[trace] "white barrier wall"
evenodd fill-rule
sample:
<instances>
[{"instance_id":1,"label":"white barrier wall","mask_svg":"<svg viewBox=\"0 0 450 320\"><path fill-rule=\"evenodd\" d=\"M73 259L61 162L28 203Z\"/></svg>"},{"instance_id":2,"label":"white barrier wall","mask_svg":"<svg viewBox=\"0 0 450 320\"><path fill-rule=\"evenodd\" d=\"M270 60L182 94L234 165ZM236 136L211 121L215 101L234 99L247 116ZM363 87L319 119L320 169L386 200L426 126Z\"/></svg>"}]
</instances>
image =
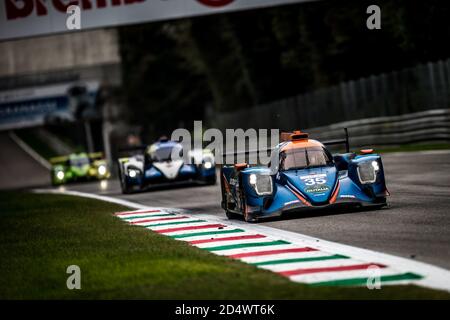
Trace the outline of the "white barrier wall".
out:
<instances>
[{"instance_id":1,"label":"white barrier wall","mask_svg":"<svg viewBox=\"0 0 450 320\"><path fill-rule=\"evenodd\" d=\"M88 67L97 65L114 64L119 64L121 60L120 58L117 34L116 30L112 29L104 29L100 30L92 30L83 32L46 36L37 38L23 39L11 41L0 42L0 77L12 76L24 74L39 73L56 70L71 69L75 67Z\"/></svg>"}]
</instances>

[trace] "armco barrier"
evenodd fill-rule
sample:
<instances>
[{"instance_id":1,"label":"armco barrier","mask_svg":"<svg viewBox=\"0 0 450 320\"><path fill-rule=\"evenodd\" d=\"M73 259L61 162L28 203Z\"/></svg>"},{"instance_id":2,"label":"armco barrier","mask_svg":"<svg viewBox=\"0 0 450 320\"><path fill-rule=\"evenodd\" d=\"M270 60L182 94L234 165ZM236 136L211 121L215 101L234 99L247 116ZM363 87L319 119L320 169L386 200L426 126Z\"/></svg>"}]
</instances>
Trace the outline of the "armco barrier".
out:
<instances>
[{"instance_id":1,"label":"armco barrier","mask_svg":"<svg viewBox=\"0 0 450 320\"><path fill-rule=\"evenodd\" d=\"M344 132L343 128L348 128L350 139L350 146L357 147L372 145L382 146L385 145L396 145L414 143L437 142L437 141L450 142L450 109L436 109L397 116L380 117L348 121L320 127L305 129L312 136L320 140L328 140L343 137Z\"/></svg>"},{"instance_id":2,"label":"armco barrier","mask_svg":"<svg viewBox=\"0 0 450 320\"><path fill-rule=\"evenodd\" d=\"M437 109L407 114L399 116L378 117L348 121L337 123L331 125L312 128L307 128L293 127L288 130L299 129L308 133L312 139L316 139L320 141L336 140L345 139L345 133L344 128L348 129L350 145L351 150L363 147L368 147L391 146L415 143L433 143L450 142L450 109ZM236 152L238 154L246 153L243 148L245 146L246 150L257 150L249 146L253 146L257 143L252 140L253 144L246 140L244 144L234 150L229 146L225 149L227 154ZM345 145L340 146L331 146L330 149L334 151L344 151ZM270 146L270 141L267 141L267 146ZM271 145L270 149L276 145ZM244 161L248 161L247 157Z\"/></svg>"}]
</instances>

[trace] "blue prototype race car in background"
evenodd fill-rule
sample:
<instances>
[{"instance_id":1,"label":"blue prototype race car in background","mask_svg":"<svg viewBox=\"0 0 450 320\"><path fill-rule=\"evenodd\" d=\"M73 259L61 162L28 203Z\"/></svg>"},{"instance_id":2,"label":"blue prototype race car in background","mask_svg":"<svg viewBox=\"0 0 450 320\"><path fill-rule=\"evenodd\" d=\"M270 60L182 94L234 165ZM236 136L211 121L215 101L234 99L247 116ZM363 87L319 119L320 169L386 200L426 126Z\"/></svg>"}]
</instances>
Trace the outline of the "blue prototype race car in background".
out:
<instances>
[{"instance_id":1,"label":"blue prototype race car in background","mask_svg":"<svg viewBox=\"0 0 450 320\"><path fill-rule=\"evenodd\" d=\"M251 167L245 163L222 167L220 174L221 181L222 199L221 205L230 219L238 214L243 215L246 222L255 222L261 218L280 215L284 212L307 210L318 208L336 207L345 205L381 207L386 206L386 198L389 194L386 188L382 161L380 155L374 154L372 149L361 150L361 154L351 153L348 149L348 135L346 140L334 141L329 144L334 144L346 142L347 153L332 155L322 143L309 138L308 134L300 131L295 131L291 133L282 133L281 138L282 142L273 149L271 155L271 162L268 167L259 166Z\"/></svg>"},{"instance_id":2,"label":"blue prototype race car in background","mask_svg":"<svg viewBox=\"0 0 450 320\"><path fill-rule=\"evenodd\" d=\"M119 159L119 175L121 187L123 193L130 193L134 191L143 190L151 186L180 181L189 181L207 184L216 184L216 172L214 156L211 151L206 149L192 150L188 151L188 157L191 161L188 164L184 159L183 154L183 148L181 144L177 142L171 141L166 138L162 138L157 142L149 146L141 148L144 150L143 154L139 154ZM172 159L172 154L177 153L182 159Z\"/></svg>"}]
</instances>

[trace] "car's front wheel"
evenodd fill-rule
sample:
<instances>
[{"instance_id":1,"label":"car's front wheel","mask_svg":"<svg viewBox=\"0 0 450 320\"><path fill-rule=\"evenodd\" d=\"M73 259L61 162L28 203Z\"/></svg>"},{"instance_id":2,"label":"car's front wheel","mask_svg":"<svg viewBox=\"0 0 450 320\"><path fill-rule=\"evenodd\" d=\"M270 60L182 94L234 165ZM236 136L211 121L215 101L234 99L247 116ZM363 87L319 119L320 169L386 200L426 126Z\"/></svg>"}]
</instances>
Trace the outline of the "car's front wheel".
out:
<instances>
[{"instance_id":1,"label":"car's front wheel","mask_svg":"<svg viewBox=\"0 0 450 320\"><path fill-rule=\"evenodd\" d=\"M122 182L121 180L121 189L123 194L129 194L133 192L132 187L130 187L126 182Z\"/></svg>"},{"instance_id":2,"label":"car's front wheel","mask_svg":"<svg viewBox=\"0 0 450 320\"><path fill-rule=\"evenodd\" d=\"M386 197L382 197L382 198L377 199L377 205L374 206L374 208L378 209L382 209L384 207L388 207L388 205Z\"/></svg>"},{"instance_id":3,"label":"car's front wheel","mask_svg":"<svg viewBox=\"0 0 450 320\"><path fill-rule=\"evenodd\" d=\"M254 223L258 222L258 220L255 214L247 211L247 206L245 196L243 192L241 190L241 208L243 216L245 221L250 223Z\"/></svg>"},{"instance_id":4,"label":"car's front wheel","mask_svg":"<svg viewBox=\"0 0 450 320\"><path fill-rule=\"evenodd\" d=\"M234 219L235 219L239 216L236 213L226 210L226 217L231 220Z\"/></svg>"},{"instance_id":5,"label":"car's front wheel","mask_svg":"<svg viewBox=\"0 0 450 320\"><path fill-rule=\"evenodd\" d=\"M122 170L121 164L119 164L119 178L120 182L121 190L123 194L129 194L133 192L132 187L127 184L125 175L124 174Z\"/></svg>"}]
</instances>

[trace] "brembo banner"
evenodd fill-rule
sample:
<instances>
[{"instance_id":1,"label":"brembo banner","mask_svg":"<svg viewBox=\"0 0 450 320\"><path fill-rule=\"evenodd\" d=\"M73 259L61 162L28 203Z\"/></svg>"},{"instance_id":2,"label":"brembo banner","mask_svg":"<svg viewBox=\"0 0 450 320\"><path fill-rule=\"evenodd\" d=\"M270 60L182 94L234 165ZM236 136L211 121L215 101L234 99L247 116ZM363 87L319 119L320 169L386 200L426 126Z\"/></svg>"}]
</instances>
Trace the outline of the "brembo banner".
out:
<instances>
[{"instance_id":1,"label":"brembo banner","mask_svg":"<svg viewBox=\"0 0 450 320\"><path fill-rule=\"evenodd\" d=\"M121 25L187 17L224 12L234 11L302 2L306 2L308 0L1 0L0 5L0 40L65 32L74 32L66 28L66 22L70 14L66 9L72 5L77 5L80 9L81 30L86 29Z\"/></svg>"}]
</instances>

